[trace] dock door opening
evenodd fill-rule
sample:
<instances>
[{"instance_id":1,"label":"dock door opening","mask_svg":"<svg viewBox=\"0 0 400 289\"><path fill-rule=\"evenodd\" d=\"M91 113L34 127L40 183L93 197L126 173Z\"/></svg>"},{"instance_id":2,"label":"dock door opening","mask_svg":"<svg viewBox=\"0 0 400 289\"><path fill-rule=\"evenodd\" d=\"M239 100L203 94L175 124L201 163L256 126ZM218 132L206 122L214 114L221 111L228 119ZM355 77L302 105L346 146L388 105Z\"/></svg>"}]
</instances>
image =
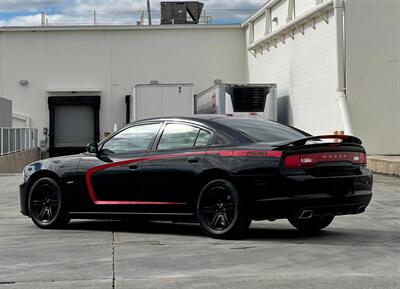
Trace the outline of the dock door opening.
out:
<instances>
[{"instance_id":1,"label":"dock door opening","mask_svg":"<svg viewBox=\"0 0 400 289\"><path fill-rule=\"evenodd\" d=\"M72 97L49 97L50 125L50 140L49 153L50 157L80 153L85 151L87 143L98 142L99 140L99 120L100 96L74 96Z\"/></svg>"}]
</instances>

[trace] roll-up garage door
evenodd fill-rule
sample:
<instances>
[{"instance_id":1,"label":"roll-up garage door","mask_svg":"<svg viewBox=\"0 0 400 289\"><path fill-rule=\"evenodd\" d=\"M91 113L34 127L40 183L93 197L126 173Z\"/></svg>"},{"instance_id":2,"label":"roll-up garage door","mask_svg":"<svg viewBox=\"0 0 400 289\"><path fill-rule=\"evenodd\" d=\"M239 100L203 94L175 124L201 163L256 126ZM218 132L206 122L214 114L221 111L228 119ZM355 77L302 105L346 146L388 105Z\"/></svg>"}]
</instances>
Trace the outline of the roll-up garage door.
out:
<instances>
[{"instance_id":1,"label":"roll-up garage door","mask_svg":"<svg viewBox=\"0 0 400 289\"><path fill-rule=\"evenodd\" d=\"M89 143L94 142L94 118L93 107L89 105L59 105L55 106L54 133L54 146L58 148L67 147L85 147Z\"/></svg>"},{"instance_id":2,"label":"roll-up garage door","mask_svg":"<svg viewBox=\"0 0 400 289\"><path fill-rule=\"evenodd\" d=\"M83 96L81 97L49 97L50 123L50 140L49 153L51 157L56 156L73 154L83 152L85 151L87 144L99 141L99 118L100 96Z\"/></svg>"}]
</instances>

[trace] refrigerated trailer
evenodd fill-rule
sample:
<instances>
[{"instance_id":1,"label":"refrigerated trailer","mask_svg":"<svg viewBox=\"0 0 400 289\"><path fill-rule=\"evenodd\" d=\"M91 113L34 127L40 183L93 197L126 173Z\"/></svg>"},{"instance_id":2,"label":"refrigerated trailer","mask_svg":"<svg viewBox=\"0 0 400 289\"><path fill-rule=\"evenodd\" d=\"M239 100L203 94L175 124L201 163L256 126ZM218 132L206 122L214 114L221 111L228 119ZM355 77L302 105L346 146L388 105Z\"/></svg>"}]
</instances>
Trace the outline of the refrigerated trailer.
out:
<instances>
[{"instance_id":1,"label":"refrigerated trailer","mask_svg":"<svg viewBox=\"0 0 400 289\"><path fill-rule=\"evenodd\" d=\"M138 84L133 87L132 96L132 116L131 121L141 120L147 118L169 116L177 116L190 115L194 114L194 84Z\"/></svg>"},{"instance_id":2,"label":"refrigerated trailer","mask_svg":"<svg viewBox=\"0 0 400 289\"><path fill-rule=\"evenodd\" d=\"M255 117L263 119L277 120L277 109L276 88L276 84L217 84L196 95L195 96L195 114L229 114L237 116Z\"/></svg>"}]
</instances>

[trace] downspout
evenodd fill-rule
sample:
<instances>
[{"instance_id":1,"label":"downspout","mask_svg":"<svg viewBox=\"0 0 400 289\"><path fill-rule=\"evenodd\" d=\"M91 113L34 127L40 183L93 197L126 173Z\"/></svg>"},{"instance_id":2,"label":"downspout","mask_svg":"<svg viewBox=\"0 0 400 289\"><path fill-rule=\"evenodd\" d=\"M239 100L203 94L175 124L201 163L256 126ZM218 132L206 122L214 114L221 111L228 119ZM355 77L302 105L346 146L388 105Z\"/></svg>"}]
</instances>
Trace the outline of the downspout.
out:
<instances>
[{"instance_id":1,"label":"downspout","mask_svg":"<svg viewBox=\"0 0 400 289\"><path fill-rule=\"evenodd\" d=\"M334 0L333 3L334 7L334 11L336 23L336 38L337 52L337 100L341 117L343 123L345 134L349 135L353 135L353 133L349 110L348 107L345 82L346 80L345 69L344 34L344 13L343 0Z\"/></svg>"}]
</instances>

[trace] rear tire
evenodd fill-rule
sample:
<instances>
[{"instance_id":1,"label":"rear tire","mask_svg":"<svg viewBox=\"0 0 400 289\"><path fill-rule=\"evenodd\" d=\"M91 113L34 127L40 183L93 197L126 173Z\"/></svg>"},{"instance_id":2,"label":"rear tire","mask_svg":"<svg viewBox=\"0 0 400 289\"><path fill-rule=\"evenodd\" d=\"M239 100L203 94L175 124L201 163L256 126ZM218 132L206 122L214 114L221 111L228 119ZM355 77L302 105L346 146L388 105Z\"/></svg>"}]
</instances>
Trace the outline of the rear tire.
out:
<instances>
[{"instance_id":1,"label":"rear tire","mask_svg":"<svg viewBox=\"0 0 400 289\"><path fill-rule=\"evenodd\" d=\"M308 219L288 218L288 220L292 226L293 226L299 230L304 232L311 233L315 233L325 228L330 225L334 218L334 216L315 216Z\"/></svg>"},{"instance_id":2,"label":"rear tire","mask_svg":"<svg viewBox=\"0 0 400 289\"><path fill-rule=\"evenodd\" d=\"M222 239L233 239L241 237L248 231L251 221L248 215L246 203L232 183L226 180L221 179L217 179L206 184L200 193L197 203L196 214L202 230L208 235L213 238Z\"/></svg>"},{"instance_id":3,"label":"rear tire","mask_svg":"<svg viewBox=\"0 0 400 289\"><path fill-rule=\"evenodd\" d=\"M32 187L29 193L28 202L28 206L29 214L33 222L40 228L61 228L65 226L69 223L70 219L66 209L66 203L60 187L56 181L51 178L45 177L37 180Z\"/></svg>"}]
</instances>

